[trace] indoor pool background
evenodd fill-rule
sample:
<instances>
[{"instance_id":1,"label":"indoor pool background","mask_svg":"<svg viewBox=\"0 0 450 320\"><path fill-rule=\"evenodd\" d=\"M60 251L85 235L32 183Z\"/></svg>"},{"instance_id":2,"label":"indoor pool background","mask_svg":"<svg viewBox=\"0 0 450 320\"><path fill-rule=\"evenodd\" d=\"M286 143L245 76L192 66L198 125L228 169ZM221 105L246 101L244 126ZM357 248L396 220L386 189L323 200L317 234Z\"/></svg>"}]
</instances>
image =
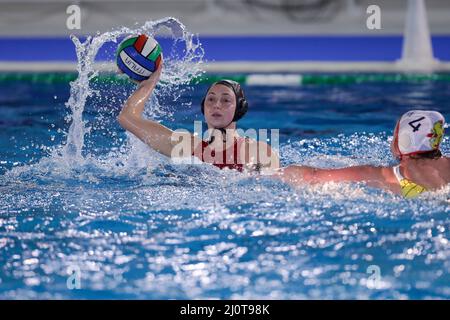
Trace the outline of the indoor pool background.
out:
<instances>
[{"instance_id":1,"label":"indoor pool background","mask_svg":"<svg viewBox=\"0 0 450 320\"><path fill-rule=\"evenodd\" d=\"M405 299L450 298L449 271L449 188L411 200L361 185L335 184L294 189L283 183L232 172L221 171L208 165L174 165L125 134L115 119L125 98L134 88L130 84L98 82L92 84L97 93L88 99L83 114L87 129L82 157L75 162L63 154L72 112L64 106L70 95L68 83L33 83L25 81L9 81L0 87L0 298L129 298L148 299L247 298L287 299L338 298L361 299L401 298ZM438 110L449 118L450 82L423 81L418 82L305 85L296 87L245 87L251 110L240 123L242 128L280 128L281 164L299 163L324 167L363 164L388 165L394 163L389 151L389 142L396 119L405 111L415 107ZM193 129L193 119L201 119L199 103L207 85L181 86L180 95L174 102L172 94L161 98L158 116L169 127ZM79 276L79 288L68 285L75 274ZM445 153L450 154L449 138L442 145Z\"/></svg>"}]
</instances>

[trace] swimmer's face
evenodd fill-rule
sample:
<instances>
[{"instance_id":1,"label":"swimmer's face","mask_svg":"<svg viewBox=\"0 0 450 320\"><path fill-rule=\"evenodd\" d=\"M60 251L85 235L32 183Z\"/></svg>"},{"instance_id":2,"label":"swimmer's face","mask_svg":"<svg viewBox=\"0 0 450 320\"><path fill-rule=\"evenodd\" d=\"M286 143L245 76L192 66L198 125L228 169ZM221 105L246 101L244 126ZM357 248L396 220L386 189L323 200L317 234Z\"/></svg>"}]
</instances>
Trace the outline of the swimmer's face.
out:
<instances>
[{"instance_id":1,"label":"swimmer's face","mask_svg":"<svg viewBox=\"0 0 450 320\"><path fill-rule=\"evenodd\" d=\"M394 131L394 135L391 144L391 151L394 157L398 159L401 157L401 154L398 148L398 142L397 144L398 136L398 127L399 123L398 121Z\"/></svg>"},{"instance_id":2,"label":"swimmer's face","mask_svg":"<svg viewBox=\"0 0 450 320\"><path fill-rule=\"evenodd\" d=\"M207 124L215 128L223 128L229 124L233 120L236 108L236 98L233 90L225 85L217 84L212 87L208 92L205 98L204 109L205 117Z\"/></svg>"}]
</instances>

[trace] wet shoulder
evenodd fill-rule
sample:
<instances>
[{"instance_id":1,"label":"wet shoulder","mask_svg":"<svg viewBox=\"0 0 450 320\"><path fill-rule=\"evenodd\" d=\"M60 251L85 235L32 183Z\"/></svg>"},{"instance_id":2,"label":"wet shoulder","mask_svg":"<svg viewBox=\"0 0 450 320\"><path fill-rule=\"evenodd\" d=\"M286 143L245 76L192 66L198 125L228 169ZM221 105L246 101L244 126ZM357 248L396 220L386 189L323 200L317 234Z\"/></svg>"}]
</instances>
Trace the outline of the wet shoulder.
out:
<instances>
[{"instance_id":1,"label":"wet shoulder","mask_svg":"<svg viewBox=\"0 0 450 320\"><path fill-rule=\"evenodd\" d=\"M448 181L446 182L450 182L450 158L448 157L443 157L439 159L438 158L437 163L430 163L430 166L434 168L433 169L438 171L439 172L441 177L445 178Z\"/></svg>"},{"instance_id":2,"label":"wet shoulder","mask_svg":"<svg viewBox=\"0 0 450 320\"><path fill-rule=\"evenodd\" d=\"M446 174L447 183L450 183L450 157L445 157L444 160L445 158L444 164L445 162L444 167L444 171Z\"/></svg>"},{"instance_id":3,"label":"wet shoulder","mask_svg":"<svg viewBox=\"0 0 450 320\"><path fill-rule=\"evenodd\" d=\"M449 158L443 158L437 159L424 159L418 160L408 163L406 174L407 178L426 187L428 189L432 189L441 187L444 184L450 183L450 163Z\"/></svg>"}]
</instances>

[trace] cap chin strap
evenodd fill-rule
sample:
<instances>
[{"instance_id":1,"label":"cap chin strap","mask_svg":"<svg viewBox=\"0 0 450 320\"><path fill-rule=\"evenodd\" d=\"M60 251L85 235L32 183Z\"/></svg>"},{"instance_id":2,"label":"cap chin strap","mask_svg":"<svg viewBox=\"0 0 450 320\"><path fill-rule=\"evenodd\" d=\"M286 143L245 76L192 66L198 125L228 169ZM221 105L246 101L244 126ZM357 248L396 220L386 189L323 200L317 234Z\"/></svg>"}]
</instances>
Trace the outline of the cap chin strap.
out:
<instances>
[{"instance_id":1,"label":"cap chin strap","mask_svg":"<svg viewBox=\"0 0 450 320\"><path fill-rule=\"evenodd\" d=\"M226 129L233 121L233 120L225 126L220 128L214 128L214 130L219 130L221 132L222 136L223 143L225 143L227 142L226 137ZM209 140L208 139L208 144L212 144L214 142L215 138L214 134L213 136L212 134Z\"/></svg>"}]
</instances>

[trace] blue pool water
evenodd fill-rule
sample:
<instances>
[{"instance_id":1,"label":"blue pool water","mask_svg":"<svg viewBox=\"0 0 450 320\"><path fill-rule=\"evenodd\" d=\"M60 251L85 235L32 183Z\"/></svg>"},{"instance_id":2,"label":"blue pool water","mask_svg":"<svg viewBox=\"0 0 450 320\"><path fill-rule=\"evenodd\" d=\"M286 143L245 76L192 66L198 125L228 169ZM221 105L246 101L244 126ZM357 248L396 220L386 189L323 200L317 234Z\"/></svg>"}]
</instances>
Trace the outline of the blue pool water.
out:
<instances>
[{"instance_id":1,"label":"blue pool water","mask_svg":"<svg viewBox=\"0 0 450 320\"><path fill-rule=\"evenodd\" d=\"M202 298L327 299L385 299L450 299L449 187L414 200L405 200L395 195L361 185L335 184L294 189L280 182L233 172L220 171L208 165L174 165L124 133L115 119L125 98L131 93L133 87L107 83L92 83L97 93L88 99L83 114L87 131L81 158L74 163L63 151L70 123L70 110L64 106L69 97L69 85L14 81L0 85L0 299L73 298L194 299ZM251 110L240 124L242 128L280 128L280 153L283 166L294 163L324 167L364 164L389 165L394 163L389 150L389 142L396 119L409 108L437 109L450 119L450 83L432 81L416 83L375 83L336 85L308 85L296 87L245 87ZM156 115L169 127L193 129L193 120L201 118L198 105L207 86L184 87L175 101L171 95L160 97L161 111ZM443 144L443 153L450 154L450 143L447 137Z\"/></svg>"}]
</instances>

